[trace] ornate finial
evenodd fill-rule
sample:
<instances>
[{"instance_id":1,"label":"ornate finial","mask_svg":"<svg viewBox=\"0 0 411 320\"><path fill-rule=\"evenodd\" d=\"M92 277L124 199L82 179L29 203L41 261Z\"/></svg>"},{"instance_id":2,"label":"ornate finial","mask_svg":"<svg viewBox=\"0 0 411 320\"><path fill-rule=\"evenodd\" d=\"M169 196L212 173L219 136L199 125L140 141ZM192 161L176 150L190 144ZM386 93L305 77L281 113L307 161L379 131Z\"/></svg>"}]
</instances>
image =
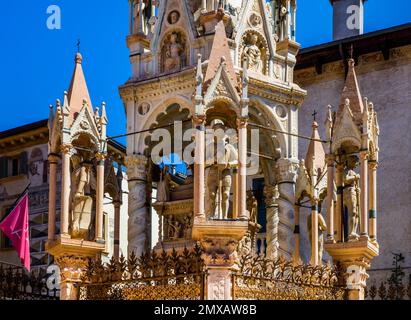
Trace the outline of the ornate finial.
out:
<instances>
[{"instance_id":1,"label":"ornate finial","mask_svg":"<svg viewBox=\"0 0 411 320\"><path fill-rule=\"evenodd\" d=\"M224 56L221 57L221 62L224 63L226 62L226 57Z\"/></svg>"},{"instance_id":2,"label":"ornate finial","mask_svg":"<svg viewBox=\"0 0 411 320\"><path fill-rule=\"evenodd\" d=\"M350 101L347 97L345 100L345 104L344 102L345 107L349 107L350 105Z\"/></svg>"},{"instance_id":3,"label":"ornate finial","mask_svg":"<svg viewBox=\"0 0 411 320\"><path fill-rule=\"evenodd\" d=\"M75 59L75 63L78 64L82 64L82 55L79 53L77 53Z\"/></svg>"},{"instance_id":4,"label":"ornate finial","mask_svg":"<svg viewBox=\"0 0 411 320\"><path fill-rule=\"evenodd\" d=\"M61 105L60 99L56 99L56 106L58 109Z\"/></svg>"},{"instance_id":5,"label":"ornate finial","mask_svg":"<svg viewBox=\"0 0 411 320\"><path fill-rule=\"evenodd\" d=\"M75 59L76 64L81 64L82 62L82 56L80 52L80 40L79 38L76 45L77 47L77 51Z\"/></svg>"}]
</instances>

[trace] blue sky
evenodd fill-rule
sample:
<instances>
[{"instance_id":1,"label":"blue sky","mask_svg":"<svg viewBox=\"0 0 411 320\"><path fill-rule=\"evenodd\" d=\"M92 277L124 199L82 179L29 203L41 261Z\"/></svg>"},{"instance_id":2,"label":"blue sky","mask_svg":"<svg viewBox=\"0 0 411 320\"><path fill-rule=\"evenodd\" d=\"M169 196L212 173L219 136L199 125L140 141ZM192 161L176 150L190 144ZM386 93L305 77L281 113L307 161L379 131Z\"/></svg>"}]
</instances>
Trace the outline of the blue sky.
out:
<instances>
[{"instance_id":1,"label":"blue sky","mask_svg":"<svg viewBox=\"0 0 411 320\"><path fill-rule=\"evenodd\" d=\"M0 34L0 63L1 67L0 88L0 131L43 119L48 117L48 106L55 103L56 98L62 99L64 91L68 89L74 65L77 38L81 38L81 51L83 55L83 65L93 105L100 105L102 101L106 101L109 121L108 135L116 135L125 133L125 114L123 104L118 93L118 86L124 83L130 75L131 71L125 39L128 31L128 0L21 0L17 1L4 1L1 5ZM332 10L329 0L298 0L297 40L305 47L327 42L332 40ZM369 0L365 7L365 32L369 32L411 22L411 0L396 0L388 3L384 0ZM61 7L62 13L62 30L49 30L46 25L48 16L46 12L48 6L56 4Z\"/></svg>"}]
</instances>

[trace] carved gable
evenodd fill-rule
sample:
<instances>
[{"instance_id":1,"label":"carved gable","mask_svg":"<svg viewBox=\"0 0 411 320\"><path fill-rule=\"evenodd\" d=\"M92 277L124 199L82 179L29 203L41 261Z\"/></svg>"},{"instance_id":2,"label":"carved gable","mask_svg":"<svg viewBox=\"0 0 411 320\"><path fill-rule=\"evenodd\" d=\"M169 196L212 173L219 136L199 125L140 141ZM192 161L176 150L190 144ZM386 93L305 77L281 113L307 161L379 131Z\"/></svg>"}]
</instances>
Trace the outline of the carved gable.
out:
<instances>
[{"instance_id":1,"label":"carved gable","mask_svg":"<svg viewBox=\"0 0 411 320\"><path fill-rule=\"evenodd\" d=\"M236 30L236 43L243 47L244 43L244 35L248 32L253 31L254 34L258 34L260 44L259 46L261 51L263 49L267 61L270 60L270 57L275 55L275 49L276 45L269 16L270 14L266 6L266 0L244 0L245 4L244 4L240 13L240 18ZM239 60L239 64L241 64L241 60Z\"/></svg>"},{"instance_id":2,"label":"carved gable","mask_svg":"<svg viewBox=\"0 0 411 320\"><path fill-rule=\"evenodd\" d=\"M341 116L336 123L336 125L334 133L334 137L332 147L332 152L336 152L340 148L343 143L349 143L353 146L361 148L361 134L359 129L357 125L355 124L353 115L349 107L350 106L345 106L342 112Z\"/></svg>"}]
</instances>

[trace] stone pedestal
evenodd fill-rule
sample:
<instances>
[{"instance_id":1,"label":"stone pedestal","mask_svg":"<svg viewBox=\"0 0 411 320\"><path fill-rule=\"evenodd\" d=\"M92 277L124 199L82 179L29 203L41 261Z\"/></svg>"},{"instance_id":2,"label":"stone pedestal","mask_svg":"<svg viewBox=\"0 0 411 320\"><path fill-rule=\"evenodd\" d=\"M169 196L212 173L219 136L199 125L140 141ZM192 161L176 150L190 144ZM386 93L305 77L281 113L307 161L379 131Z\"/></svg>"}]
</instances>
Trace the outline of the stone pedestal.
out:
<instances>
[{"instance_id":1,"label":"stone pedestal","mask_svg":"<svg viewBox=\"0 0 411 320\"><path fill-rule=\"evenodd\" d=\"M83 273L87 267L88 259L97 257L105 250L105 245L94 242L86 241L78 239L72 239L68 236L60 235L56 240L48 241L46 245L46 249L49 254L53 255L56 263L60 269L60 276L61 280L60 289L60 300L78 300L78 289L76 285L80 283Z\"/></svg>"},{"instance_id":2,"label":"stone pedestal","mask_svg":"<svg viewBox=\"0 0 411 320\"><path fill-rule=\"evenodd\" d=\"M370 268L370 264L373 258L379 255L379 249L378 244L372 242L367 239L360 239L359 241L332 243L325 244L325 248L332 257L335 263L340 263L345 273L344 277L347 287L348 296L346 297L350 300L364 300L364 291L366 286L366 282L369 276L366 271Z\"/></svg>"},{"instance_id":3,"label":"stone pedestal","mask_svg":"<svg viewBox=\"0 0 411 320\"><path fill-rule=\"evenodd\" d=\"M232 300L232 274L238 267L238 255L237 250L239 242L246 234L248 230L248 221L224 220L213 220L207 221L203 219L195 219L193 229L193 239L199 241L204 251L203 258L208 274L206 282L206 300Z\"/></svg>"}]
</instances>

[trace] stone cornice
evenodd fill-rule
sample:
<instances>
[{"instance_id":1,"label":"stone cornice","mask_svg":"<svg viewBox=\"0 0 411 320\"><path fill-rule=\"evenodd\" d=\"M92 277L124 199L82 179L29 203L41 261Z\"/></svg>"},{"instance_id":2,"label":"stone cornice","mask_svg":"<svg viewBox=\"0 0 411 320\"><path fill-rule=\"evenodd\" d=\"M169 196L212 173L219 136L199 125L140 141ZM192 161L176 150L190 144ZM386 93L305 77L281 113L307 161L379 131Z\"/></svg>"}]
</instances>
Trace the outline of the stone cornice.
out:
<instances>
[{"instance_id":1,"label":"stone cornice","mask_svg":"<svg viewBox=\"0 0 411 320\"><path fill-rule=\"evenodd\" d=\"M0 149L10 152L20 149L31 147L36 145L47 144L48 142L48 127L43 127L33 131L29 131L21 133L20 134L6 137L0 140Z\"/></svg>"},{"instance_id":2,"label":"stone cornice","mask_svg":"<svg viewBox=\"0 0 411 320\"><path fill-rule=\"evenodd\" d=\"M156 98L169 93L188 89L192 89L194 94L196 83L196 70L193 68L181 72L177 74L171 74L143 80L139 81L131 81L120 87L119 90L121 98L125 101L133 101L137 98L142 99Z\"/></svg>"}]
</instances>

